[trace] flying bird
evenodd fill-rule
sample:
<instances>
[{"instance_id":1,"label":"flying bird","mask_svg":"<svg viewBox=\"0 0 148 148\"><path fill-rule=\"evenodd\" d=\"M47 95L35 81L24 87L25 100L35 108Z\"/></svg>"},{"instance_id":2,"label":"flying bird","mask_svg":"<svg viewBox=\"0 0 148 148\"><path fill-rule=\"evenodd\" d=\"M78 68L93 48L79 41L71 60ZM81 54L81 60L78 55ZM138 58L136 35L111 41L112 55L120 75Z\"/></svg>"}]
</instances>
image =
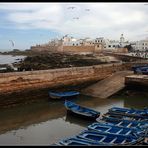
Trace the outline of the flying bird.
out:
<instances>
[{"instance_id":1,"label":"flying bird","mask_svg":"<svg viewBox=\"0 0 148 148\"><path fill-rule=\"evenodd\" d=\"M90 11L90 9L85 9L85 11Z\"/></svg>"},{"instance_id":2,"label":"flying bird","mask_svg":"<svg viewBox=\"0 0 148 148\"><path fill-rule=\"evenodd\" d=\"M75 17L72 19L77 19L78 21L79 17Z\"/></svg>"},{"instance_id":3,"label":"flying bird","mask_svg":"<svg viewBox=\"0 0 148 148\"><path fill-rule=\"evenodd\" d=\"M74 9L76 7L71 6L73 7L69 7L66 9Z\"/></svg>"},{"instance_id":4,"label":"flying bird","mask_svg":"<svg viewBox=\"0 0 148 148\"><path fill-rule=\"evenodd\" d=\"M12 40L8 40L10 41L12 46L14 47L14 42Z\"/></svg>"}]
</instances>

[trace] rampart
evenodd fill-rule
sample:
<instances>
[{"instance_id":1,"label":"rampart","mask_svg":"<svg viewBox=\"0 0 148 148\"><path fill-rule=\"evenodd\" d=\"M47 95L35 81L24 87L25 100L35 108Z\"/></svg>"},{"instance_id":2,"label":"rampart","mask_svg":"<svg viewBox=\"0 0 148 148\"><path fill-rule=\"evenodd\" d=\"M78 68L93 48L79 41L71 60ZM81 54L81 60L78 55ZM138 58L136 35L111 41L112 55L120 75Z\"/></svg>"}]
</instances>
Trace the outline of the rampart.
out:
<instances>
[{"instance_id":1,"label":"rampart","mask_svg":"<svg viewBox=\"0 0 148 148\"><path fill-rule=\"evenodd\" d=\"M10 92L15 92L27 89L43 88L52 87L60 85L79 84L79 83L91 80L100 80L106 77L111 74L115 71L120 70L122 70L122 64L109 64L105 65L100 65L84 67L79 67L67 68L57 69L47 70L33 71L19 72L5 73L1 73L0 76L0 94L6 93L7 94L12 93Z\"/></svg>"},{"instance_id":2,"label":"rampart","mask_svg":"<svg viewBox=\"0 0 148 148\"><path fill-rule=\"evenodd\" d=\"M109 76L116 71L129 70L132 68L130 67L136 64L134 63L115 63L113 64L107 64L91 66L83 67L76 67L70 68L54 69L48 70L32 71L20 72L4 73L0 73L0 96L9 96L7 97L0 97L0 106L4 106L4 104L11 104L20 103L18 102L23 101L20 95L20 99L19 101L17 97L13 101L11 98L11 94L13 93L17 93L21 94L22 92L27 91L44 89L48 89L60 86L64 86L75 85L83 84L85 82L98 81L103 79ZM30 101L28 97L30 96L26 96L26 100ZM36 91L35 95L36 93L39 91ZM143 63L142 63L140 64L145 64ZM49 92L45 93L48 94L48 93Z\"/></svg>"}]
</instances>

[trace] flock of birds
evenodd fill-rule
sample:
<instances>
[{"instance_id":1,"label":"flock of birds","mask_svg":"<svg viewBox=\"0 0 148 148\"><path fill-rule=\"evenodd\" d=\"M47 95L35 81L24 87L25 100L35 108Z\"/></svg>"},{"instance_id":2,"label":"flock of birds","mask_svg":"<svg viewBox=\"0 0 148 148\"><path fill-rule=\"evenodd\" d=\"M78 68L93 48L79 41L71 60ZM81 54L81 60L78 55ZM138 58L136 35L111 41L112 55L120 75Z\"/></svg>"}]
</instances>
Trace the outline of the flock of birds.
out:
<instances>
[{"instance_id":1,"label":"flock of birds","mask_svg":"<svg viewBox=\"0 0 148 148\"><path fill-rule=\"evenodd\" d=\"M9 40L9 41L11 44L13 48L15 45L13 40ZM71 6L69 7L66 8L68 9L75 9L77 7ZM79 20L79 17L73 17L74 20ZM84 10L87 11L87 12L91 10L87 8ZM148 5L148 3L147 3L143 5Z\"/></svg>"},{"instance_id":2,"label":"flock of birds","mask_svg":"<svg viewBox=\"0 0 148 148\"><path fill-rule=\"evenodd\" d=\"M75 9L77 7L72 6L70 7L66 8L68 9ZM78 20L79 20L79 17L73 17L73 19ZM87 8L86 10L85 8L85 11L89 11L91 10Z\"/></svg>"},{"instance_id":3,"label":"flock of birds","mask_svg":"<svg viewBox=\"0 0 148 148\"><path fill-rule=\"evenodd\" d=\"M14 41L13 40L9 40L10 43L13 48L15 45ZM75 9L77 7L72 6L71 7L67 7L67 9ZM74 20L79 20L79 17L73 17ZM89 11L91 10L87 8L86 10L85 8L85 11ZM40 36L41 36L41 35L40 34Z\"/></svg>"}]
</instances>

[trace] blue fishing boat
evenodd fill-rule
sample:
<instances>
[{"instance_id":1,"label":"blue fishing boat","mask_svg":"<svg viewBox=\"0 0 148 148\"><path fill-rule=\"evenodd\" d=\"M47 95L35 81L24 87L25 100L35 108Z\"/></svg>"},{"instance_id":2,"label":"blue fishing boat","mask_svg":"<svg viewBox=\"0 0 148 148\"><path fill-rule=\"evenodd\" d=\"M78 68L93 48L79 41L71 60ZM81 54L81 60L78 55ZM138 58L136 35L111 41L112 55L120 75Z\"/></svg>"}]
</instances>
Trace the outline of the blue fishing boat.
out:
<instances>
[{"instance_id":1,"label":"blue fishing boat","mask_svg":"<svg viewBox=\"0 0 148 148\"><path fill-rule=\"evenodd\" d=\"M113 107L108 110L110 113L111 113L123 115L130 116L135 116L143 118L148 118L148 109L146 108L142 110L135 109L129 108L123 108L117 107Z\"/></svg>"},{"instance_id":2,"label":"blue fishing boat","mask_svg":"<svg viewBox=\"0 0 148 148\"><path fill-rule=\"evenodd\" d=\"M137 74L143 74L147 75L148 73L148 67L141 67L143 68L138 68L134 70L134 73Z\"/></svg>"},{"instance_id":3,"label":"blue fishing boat","mask_svg":"<svg viewBox=\"0 0 148 148\"><path fill-rule=\"evenodd\" d=\"M114 134L124 135L137 136L135 137L141 136L145 136L145 134L143 130L135 128L130 128L124 127L108 124L96 122L92 124L87 127L89 131L90 130L93 130L98 132L102 132Z\"/></svg>"},{"instance_id":4,"label":"blue fishing boat","mask_svg":"<svg viewBox=\"0 0 148 148\"><path fill-rule=\"evenodd\" d=\"M132 69L134 72L135 73L146 74L147 76L148 72L148 65L144 65L142 66L133 66Z\"/></svg>"},{"instance_id":5,"label":"blue fishing boat","mask_svg":"<svg viewBox=\"0 0 148 148\"><path fill-rule=\"evenodd\" d=\"M64 92L49 92L49 97L53 99L57 99L66 98L78 96L80 93L81 92L73 91L68 91Z\"/></svg>"},{"instance_id":6,"label":"blue fishing boat","mask_svg":"<svg viewBox=\"0 0 148 148\"><path fill-rule=\"evenodd\" d=\"M143 129L143 130L148 128L148 121L137 121L133 120L135 121L131 120L125 120L127 119L124 120L112 117L108 117L103 115L101 119L102 120L106 122L114 124L114 125L128 127L129 128L134 127L138 128Z\"/></svg>"},{"instance_id":7,"label":"blue fishing boat","mask_svg":"<svg viewBox=\"0 0 148 148\"><path fill-rule=\"evenodd\" d=\"M87 107L81 106L70 101L65 100L65 104L64 104L68 112L74 114L72 115L77 115L81 117L89 119L93 119L94 120L100 116L100 112L94 110Z\"/></svg>"},{"instance_id":8,"label":"blue fishing boat","mask_svg":"<svg viewBox=\"0 0 148 148\"><path fill-rule=\"evenodd\" d=\"M147 67L143 67L140 69L142 74L147 75L148 75L148 65Z\"/></svg>"},{"instance_id":9,"label":"blue fishing boat","mask_svg":"<svg viewBox=\"0 0 148 148\"><path fill-rule=\"evenodd\" d=\"M142 138L137 137L133 136L125 135L114 134L102 132L91 131L89 130L85 130L83 131L78 135L76 136L87 140L91 140L99 143L99 142L101 143L113 145L131 145L136 144L144 139Z\"/></svg>"},{"instance_id":10,"label":"blue fishing boat","mask_svg":"<svg viewBox=\"0 0 148 148\"><path fill-rule=\"evenodd\" d=\"M144 116L139 116L141 115L135 116L133 116L121 114L117 114L113 112L108 112L103 115L107 117L112 117L117 118L123 120L130 120L143 121L148 121L148 117Z\"/></svg>"},{"instance_id":11,"label":"blue fishing boat","mask_svg":"<svg viewBox=\"0 0 148 148\"><path fill-rule=\"evenodd\" d=\"M93 146L97 145L95 146L99 145L103 145L105 144L101 143L89 140L83 139L77 138L79 137L73 136L75 137L66 138L68 139L60 140L58 143L58 145L65 146L92 146L95 145Z\"/></svg>"}]
</instances>

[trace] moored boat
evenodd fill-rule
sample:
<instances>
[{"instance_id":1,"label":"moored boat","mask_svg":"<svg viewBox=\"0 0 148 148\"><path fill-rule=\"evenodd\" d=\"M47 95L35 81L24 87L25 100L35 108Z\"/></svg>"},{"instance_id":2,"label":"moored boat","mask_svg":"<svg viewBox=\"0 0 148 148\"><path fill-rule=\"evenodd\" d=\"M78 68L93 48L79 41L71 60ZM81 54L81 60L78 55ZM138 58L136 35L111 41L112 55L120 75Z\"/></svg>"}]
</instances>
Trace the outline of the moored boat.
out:
<instances>
[{"instance_id":1,"label":"moored boat","mask_svg":"<svg viewBox=\"0 0 148 148\"><path fill-rule=\"evenodd\" d=\"M112 117L105 116L103 115L101 120L102 120L106 122L111 123L118 126L130 127L128 128L134 127L142 129L147 129L148 127L148 121L137 121L133 120L135 121L130 120L126 120L125 118L125 120Z\"/></svg>"},{"instance_id":2,"label":"moored boat","mask_svg":"<svg viewBox=\"0 0 148 148\"><path fill-rule=\"evenodd\" d=\"M96 122L92 124L87 127L89 130L93 130L98 132L102 132L114 134L124 135L137 136L135 137L140 136L145 136L145 134L143 130L135 128L130 128L124 127L113 125L111 125L103 123Z\"/></svg>"},{"instance_id":3,"label":"moored boat","mask_svg":"<svg viewBox=\"0 0 148 148\"><path fill-rule=\"evenodd\" d=\"M65 106L68 112L81 117L89 119L93 119L94 120L100 116L100 112L94 110L87 107L81 106L70 101L65 100Z\"/></svg>"},{"instance_id":4,"label":"moored boat","mask_svg":"<svg viewBox=\"0 0 148 148\"><path fill-rule=\"evenodd\" d=\"M77 96L81 93L77 91L72 91L58 92L54 92L50 91L49 93L49 97L53 99L55 99L68 98Z\"/></svg>"},{"instance_id":5,"label":"moored boat","mask_svg":"<svg viewBox=\"0 0 148 148\"><path fill-rule=\"evenodd\" d=\"M143 140L143 138L139 138L138 136L138 138L134 136L130 136L126 135L125 136L121 135L108 133L103 132L99 132L93 131L85 130L81 132L77 137L79 137L87 140L91 140L99 143L100 142L105 144L116 145L132 145L137 143Z\"/></svg>"},{"instance_id":6,"label":"moored boat","mask_svg":"<svg viewBox=\"0 0 148 148\"><path fill-rule=\"evenodd\" d=\"M123 120L130 120L135 121L133 120L138 121L148 121L148 118L145 116L146 117L142 116L138 115L140 116L132 116L121 114L117 114L112 112L108 112L104 114L104 116L109 117L111 117Z\"/></svg>"},{"instance_id":7,"label":"moored boat","mask_svg":"<svg viewBox=\"0 0 148 148\"><path fill-rule=\"evenodd\" d=\"M95 145L95 146L99 145L103 145L105 144L101 143L89 140L83 139L77 138L79 137L73 136L75 137L71 137L66 139L60 140L58 144L62 146L62 145L65 146L90 146Z\"/></svg>"},{"instance_id":8,"label":"moored boat","mask_svg":"<svg viewBox=\"0 0 148 148\"><path fill-rule=\"evenodd\" d=\"M117 107L113 107L108 110L110 114L111 113L122 115L131 116L135 116L143 118L148 118L148 109L146 108L142 110L135 109L129 108L123 108Z\"/></svg>"},{"instance_id":9,"label":"moored boat","mask_svg":"<svg viewBox=\"0 0 148 148\"><path fill-rule=\"evenodd\" d=\"M148 65L144 65L142 66L133 66L132 69L133 70L135 74L146 74L147 76L148 72Z\"/></svg>"}]
</instances>

